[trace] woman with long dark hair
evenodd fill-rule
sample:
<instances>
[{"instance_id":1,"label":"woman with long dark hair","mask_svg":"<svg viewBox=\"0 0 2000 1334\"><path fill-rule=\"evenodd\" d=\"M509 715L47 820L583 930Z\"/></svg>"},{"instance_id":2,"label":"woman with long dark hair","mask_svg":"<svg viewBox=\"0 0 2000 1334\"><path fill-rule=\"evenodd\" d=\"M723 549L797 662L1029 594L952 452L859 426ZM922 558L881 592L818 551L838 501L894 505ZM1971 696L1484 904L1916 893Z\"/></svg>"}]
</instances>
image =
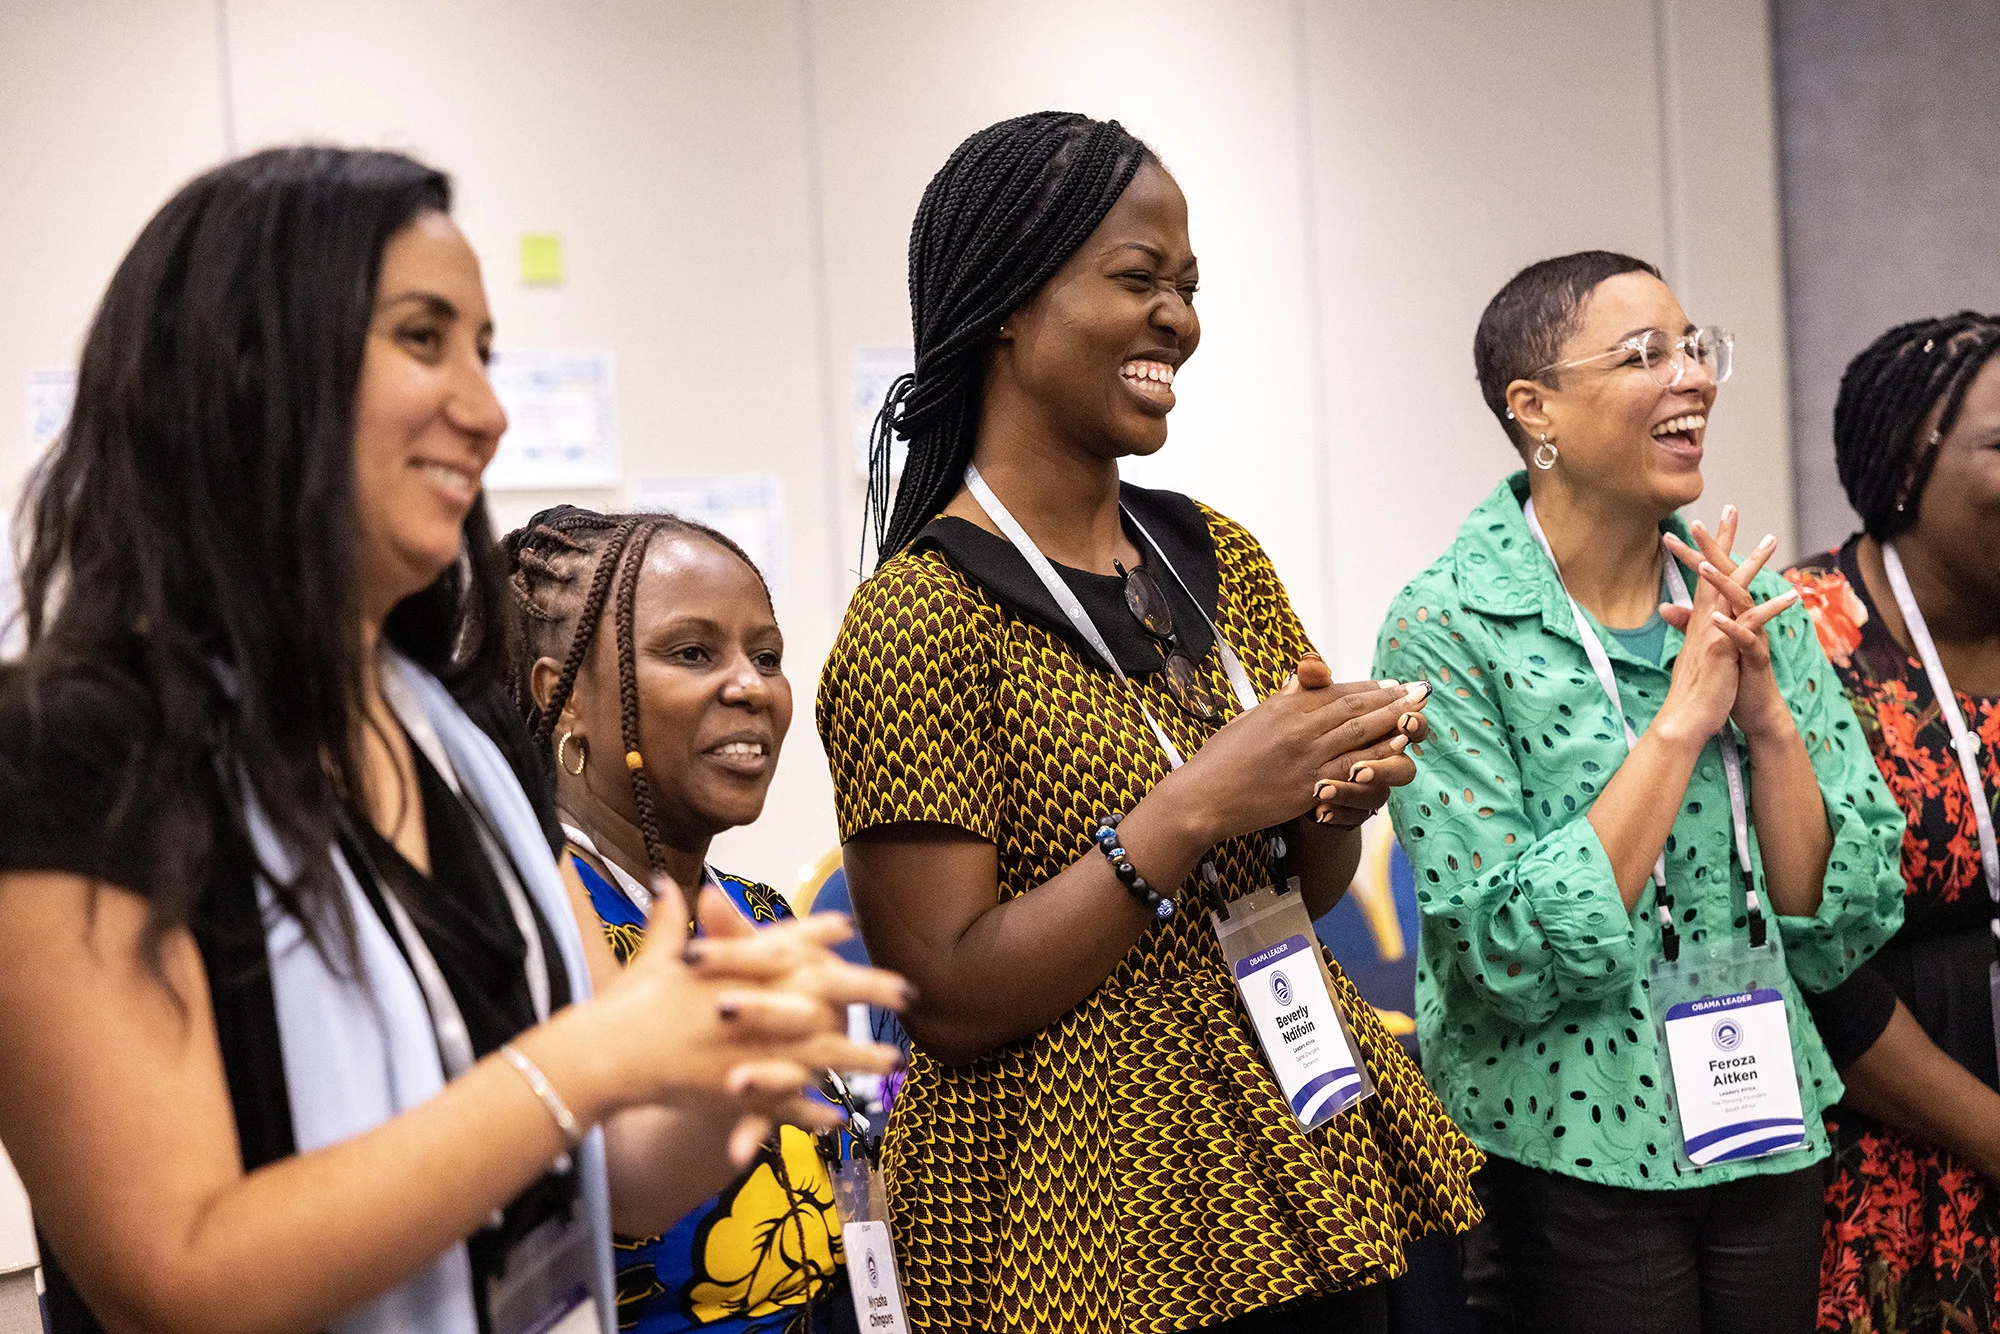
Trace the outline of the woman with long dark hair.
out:
<instances>
[{"instance_id":1,"label":"woman with long dark hair","mask_svg":"<svg viewBox=\"0 0 2000 1334\"><path fill-rule=\"evenodd\" d=\"M776 1116L826 1122L800 1094L810 1069L889 1063L830 1031L838 1003L895 998L896 980L846 967L824 950L838 923L803 923L754 934L712 893L699 906L717 941L698 967L661 948L620 973L596 931L578 933L575 896L552 857L550 813L465 709L499 719L505 591L478 485L506 423L483 370L492 331L476 258L450 218L447 179L398 154L317 148L268 151L224 165L186 185L148 224L113 278L85 342L72 423L33 481L25 593L30 649L0 695L0 1130L35 1206L57 1330L611 1331L610 1233L675 1218L745 1162ZM662 910L677 930L684 909L663 881Z\"/></svg>"},{"instance_id":2,"label":"woman with long dark hair","mask_svg":"<svg viewBox=\"0 0 2000 1334\"><path fill-rule=\"evenodd\" d=\"M1477 1217L1467 1178L1479 1160L1379 1021L1313 941L1310 922L1344 892L1359 855L1358 827L1413 770L1403 750L1423 734L1423 690L1372 681L1339 686L1311 648L1272 563L1245 529L1183 496L1120 484L1119 460L1163 447L1177 378L1200 340L1186 200L1150 150L1116 123L1047 112L991 125L960 145L924 192L909 246L916 368L883 409L873 476L879 566L854 596L820 685L819 722L833 769L848 879L871 956L911 975L921 997L905 1019L916 1053L891 1119L885 1169L916 1328L1111 1334L1114 1330L1383 1328L1386 1279L1402 1271L1406 1241ZM909 460L889 511L889 432L909 438Z\"/></svg>"},{"instance_id":3,"label":"woman with long dark hair","mask_svg":"<svg viewBox=\"0 0 2000 1334\"><path fill-rule=\"evenodd\" d=\"M1964 311L1892 327L1852 360L1842 380L1832 425L1838 475L1863 526L1839 547L1787 570L1853 707L1860 730L1907 822L1900 855L1906 916L1901 930L1841 987L1813 999L1814 1016L1847 1090L1824 1120L1831 1144L1818 1327L1829 1334L1944 1334L2000 1326L2000 1060L1996 1060L1996 922L2000 916L2000 594L2000 316Z\"/></svg>"}]
</instances>

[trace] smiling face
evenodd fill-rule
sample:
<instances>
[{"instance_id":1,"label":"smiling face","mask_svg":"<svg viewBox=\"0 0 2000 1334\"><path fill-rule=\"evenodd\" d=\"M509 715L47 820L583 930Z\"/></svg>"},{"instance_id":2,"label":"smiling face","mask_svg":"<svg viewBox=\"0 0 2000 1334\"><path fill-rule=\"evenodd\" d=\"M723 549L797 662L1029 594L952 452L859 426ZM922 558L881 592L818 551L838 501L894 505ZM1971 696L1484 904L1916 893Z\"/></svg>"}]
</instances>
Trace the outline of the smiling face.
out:
<instances>
[{"instance_id":1,"label":"smiling face","mask_svg":"<svg viewBox=\"0 0 2000 1334\"><path fill-rule=\"evenodd\" d=\"M1573 492L1597 496L1662 517L1700 497L1703 441L1718 389L1706 366L1690 360L1678 385L1663 388L1634 354L1599 359L1546 375L1546 381L1517 380L1508 386L1508 404L1531 439L1546 434L1559 453L1553 471ZM1651 274L1630 271L1599 282L1583 305L1577 327L1564 344L1558 361L1595 357L1650 329L1659 329L1675 341L1695 330L1671 290Z\"/></svg>"},{"instance_id":2,"label":"smiling face","mask_svg":"<svg viewBox=\"0 0 2000 1334\"><path fill-rule=\"evenodd\" d=\"M1933 555L1926 563L1937 569L1948 569L1990 603L2000 603L2000 544L1993 539L2000 530L2000 355L1987 361L1967 387L1952 428L1939 443L1934 466L1914 506L1916 521L1897 541L1900 546L1921 545ZM1920 426L1918 441L1928 438L1942 414L1941 402Z\"/></svg>"},{"instance_id":3,"label":"smiling face","mask_svg":"<svg viewBox=\"0 0 2000 1334\"><path fill-rule=\"evenodd\" d=\"M1146 162L1095 230L1032 299L1006 319L988 374L987 400L1030 415L1029 432L1105 458L1153 454L1167 441L1167 415L1175 404L1173 377L1200 343L1200 324L1192 305L1199 269L1189 241L1186 200L1166 170Z\"/></svg>"},{"instance_id":4,"label":"smiling face","mask_svg":"<svg viewBox=\"0 0 2000 1334\"><path fill-rule=\"evenodd\" d=\"M633 601L634 678L637 686L640 744L665 839L673 847L700 853L720 831L754 822L761 813L793 711L792 689L783 671L783 640L762 581L741 558L704 536L667 531L656 535L646 550ZM591 759L579 780L589 798L636 827L639 817L623 755L614 595L606 611L559 727L584 739ZM561 664L543 658L537 681L552 681Z\"/></svg>"},{"instance_id":5,"label":"smiling face","mask_svg":"<svg viewBox=\"0 0 2000 1334\"><path fill-rule=\"evenodd\" d=\"M479 478L494 453L507 421L485 373L493 331L476 257L455 224L443 213L424 214L393 236L384 249L373 316L368 330L357 394L354 442L359 579L364 617L377 623L402 599L427 587L458 559L466 517L479 499Z\"/></svg>"}]
</instances>

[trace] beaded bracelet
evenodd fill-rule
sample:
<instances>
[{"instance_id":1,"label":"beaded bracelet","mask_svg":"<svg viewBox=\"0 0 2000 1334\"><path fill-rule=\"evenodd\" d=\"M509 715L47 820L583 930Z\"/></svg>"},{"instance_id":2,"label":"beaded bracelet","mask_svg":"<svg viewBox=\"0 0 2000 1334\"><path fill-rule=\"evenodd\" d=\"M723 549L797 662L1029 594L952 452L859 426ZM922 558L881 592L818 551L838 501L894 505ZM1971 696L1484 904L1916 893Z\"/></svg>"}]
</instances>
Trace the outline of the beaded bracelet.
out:
<instances>
[{"instance_id":1,"label":"beaded bracelet","mask_svg":"<svg viewBox=\"0 0 2000 1334\"><path fill-rule=\"evenodd\" d=\"M1152 913L1156 920L1163 921L1173 916L1176 909L1176 901L1160 894L1140 875L1118 839L1117 828L1122 819L1122 813L1114 812L1102 820L1093 837L1094 843L1110 863L1117 877L1130 893Z\"/></svg>"}]
</instances>

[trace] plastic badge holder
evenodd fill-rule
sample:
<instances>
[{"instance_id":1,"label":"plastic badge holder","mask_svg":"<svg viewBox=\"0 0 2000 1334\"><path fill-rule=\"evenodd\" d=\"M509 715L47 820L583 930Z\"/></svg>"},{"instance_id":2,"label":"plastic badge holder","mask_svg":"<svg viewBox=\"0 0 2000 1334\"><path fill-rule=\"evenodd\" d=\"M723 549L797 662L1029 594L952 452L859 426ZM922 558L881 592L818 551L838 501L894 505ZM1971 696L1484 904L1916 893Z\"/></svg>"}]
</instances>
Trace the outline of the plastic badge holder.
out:
<instances>
[{"instance_id":1,"label":"plastic badge holder","mask_svg":"<svg viewBox=\"0 0 2000 1334\"><path fill-rule=\"evenodd\" d=\"M1294 879L1283 893L1265 887L1228 904L1228 916L1210 914L1223 951L1270 1067L1291 1110L1305 1129L1317 1128L1375 1092L1373 1081L1360 1059L1348 1019L1334 996L1332 977Z\"/></svg>"},{"instance_id":2,"label":"plastic badge holder","mask_svg":"<svg viewBox=\"0 0 2000 1334\"><path fill-rule=\"evenodd\" d=\"M1780 983L1787 969L1779 936L1774 928L1760 947L1738 936L1705 943L1683 942L1675 961L1655 957L1651 964L1649 994L1660 1050L1667 1053L1671 1085L1667 1103L1684 1173L1718 1162L1740 1161L1803 1148L1807 1142Z\"/></svg>"},{"instance_id":3,"label":"plastic badge holder","mask_svg":"<svg viewBox=\"0 0 2000 1334\"><path fill-rule=\"evenodd\" d=\"M880 1168L859 1154L842 1162L833 1177L836 1208L842 1223L842 1239L857 1323L863 1334L908 1334L905 1299L894 1257L885 1186Z\"/></svg>"}]
</instances>

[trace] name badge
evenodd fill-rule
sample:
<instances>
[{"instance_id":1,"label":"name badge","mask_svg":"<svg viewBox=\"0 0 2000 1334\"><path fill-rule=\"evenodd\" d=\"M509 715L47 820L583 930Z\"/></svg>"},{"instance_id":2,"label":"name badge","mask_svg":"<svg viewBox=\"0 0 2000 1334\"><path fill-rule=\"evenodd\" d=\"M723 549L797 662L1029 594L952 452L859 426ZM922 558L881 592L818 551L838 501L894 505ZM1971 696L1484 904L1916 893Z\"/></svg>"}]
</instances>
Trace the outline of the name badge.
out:
<instances>
[{"instance_id":1,"label":"name badge","mask_svg":"<svg viewBox=\"0 0 2000 1334\"><path fill-rule=\"evenodd\" d=\"M1667 1009L1664 1025L1686 1155L1695 1166L1756 1158L1804 1146L1806 1135L1784 1001L1776 989L1760 988L1736 994L1684 1001Z\"/></svg>"},{"instance_id":2,"label":"name badge","mask_svg":"<svg viewBox=\"0 0 2000 1334\"><path fill-rule=\"evenodd\" d=\"M503 1272L489 1279L487 1291L493 1334L601 1334L603 1323L589 1284L594 1262L590 1234L580 1207L570 1219L552 1218L539 1225L511 1249Z\"/></svg>"},{"instance_id":3,"label":"name badge","mask_svg":"<svg viewBox=\"0 0 2000 1334\"><path fill-rule=\"evenodd\" d=\"M1373 1082L1355 1055L1354 1042L1345 1016L1331 994L1331 981L1295 879L1284 893L1267 886L1230 903L1227 915L1211 912L1211 921L1268 1064L1287 1103L1300 1125L1309 1130L1325 1123L1374 1092Z\"/></svg>"},{"instance_id":4,"label":"name badge","mask_svg":"<svg viewBox=\"0 0 2000 1334\"><path fill-rule=\"evenodd\" d=\"M1238 987L1284 1096L1302 1126L1315 1126L1349 1108L1363 1096L1362 1077L1322 977L1316 942L1296 933L1234 965Z\"/></svg>"},{"instance_id":5,"label":"name badge","mask_svg":"<svg viewBox=\"0 0 2000 1334\"><path fill-rule=\"evenodd\" d=\"M832 1176L837 1210L842 1226L842 1242L858 1328L868 1334L908 1334L909 1328L889 1223L886 1189L880 1168L864 1156L841 1161Z\"/></svg>"},{"instance_id":6,"label":"name badge","mask_svg":"<svg viewBox=\"0 0 2000 1334\"><path fill-rule=\"evenodd\" d=\"M845 1258L859 1329L877 1334L907 1334L908 1328L888 1224L878 1221L845 1222L842 1232Z\"/></svg>"}]
</instances>

